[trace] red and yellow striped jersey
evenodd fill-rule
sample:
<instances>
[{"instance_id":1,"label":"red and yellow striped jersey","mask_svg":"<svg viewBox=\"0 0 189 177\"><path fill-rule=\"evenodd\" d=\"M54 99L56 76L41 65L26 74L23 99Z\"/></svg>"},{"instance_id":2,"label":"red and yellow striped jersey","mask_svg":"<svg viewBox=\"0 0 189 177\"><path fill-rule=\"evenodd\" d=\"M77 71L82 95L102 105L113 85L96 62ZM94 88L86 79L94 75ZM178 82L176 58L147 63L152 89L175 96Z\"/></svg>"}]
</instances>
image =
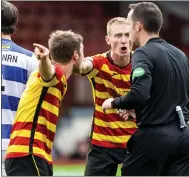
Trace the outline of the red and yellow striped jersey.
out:
<instances>
[{"instance_id":1,"label":"red and yellow striped jersey","mask_svg":"<svg viewBox=\"0 0 189 177\"><path fill-rule=\"evenodd\" d=\"M25 156L31 154L38 156L48 161L49 164L52 164L52 159L51 152L53 144L56 129L56 125L58 118L60 105L64 95L67 89L67 83L66 78L60 66L55 65L55 75L52 80L45 82L40 75L38 71L34 71L31 75L28 81L25 89L20 100L15 120L13 124L10 141L6 155L6 158L12 158Z\"/></svg>"},{"instance_id":2,"label":"red and yellow striped jersey","mask_svg":"<svg viewBox=\"0 0 189 177\"><path fill-rule=\"evenodd\" d=\"M110 52L107 53L96 55L92 57L93 66L93 70L86 75L90 81L92 85L95 108L93 116L93 121L91 135L91 143L95 145L111 148L126 148L126 143L134 132L135 132L137 127L135 121L126 121L117 114L117 110L113 109L107 110L105 115L103 112L102 104L106 99L111 98L115 98L126 94L129 92L131 84L130 83L131 68L131 64L130 64L123 68L121 68L115 65L110 57Z\"/></svg>"}]
</instances>

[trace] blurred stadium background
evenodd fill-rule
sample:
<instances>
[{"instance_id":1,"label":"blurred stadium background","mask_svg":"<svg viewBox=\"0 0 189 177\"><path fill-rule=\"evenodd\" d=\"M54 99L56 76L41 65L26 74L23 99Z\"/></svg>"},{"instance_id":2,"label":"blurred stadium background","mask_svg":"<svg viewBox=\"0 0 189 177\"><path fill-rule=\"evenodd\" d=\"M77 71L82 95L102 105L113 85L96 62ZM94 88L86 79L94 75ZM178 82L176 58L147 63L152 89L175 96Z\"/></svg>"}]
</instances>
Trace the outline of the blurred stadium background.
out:
<instances>
[{"instance_id":1,"label":"blurred stadium background","mask_svg":"<svg viewBox=\"0 0 189 177\"><path fill-rule=\"evenodd\" d=\"M66 30L70 29L83 35L85 48L85 56L88 56L104 52L109 49L104 40L106 33L106 24L109 19L116 16L125 16L128 12L128 5L134 1L90 1L92 2L55 1L48 2L46 1L35 2L29 1L11 1L15 4L19 11L18 31L12 37L15 42L24 47L30 50L34 50L32 44L36 42L47 46L48 37L51 32L58 29ZM54 176L83 176L86 156L88 149L87 141L91 126L92 119L93 103L90 84L85 77L77 76L73 76L69 79L68 86L68 90L61 109L58 127L53 150L54 168ZM189 56L189 2L185 1L173 2L166 2L154 1L162 10L164 18L164 24L160 36L181 49ZM121 175L119 171L117 175Z\"/></svg>"}]
</instances>

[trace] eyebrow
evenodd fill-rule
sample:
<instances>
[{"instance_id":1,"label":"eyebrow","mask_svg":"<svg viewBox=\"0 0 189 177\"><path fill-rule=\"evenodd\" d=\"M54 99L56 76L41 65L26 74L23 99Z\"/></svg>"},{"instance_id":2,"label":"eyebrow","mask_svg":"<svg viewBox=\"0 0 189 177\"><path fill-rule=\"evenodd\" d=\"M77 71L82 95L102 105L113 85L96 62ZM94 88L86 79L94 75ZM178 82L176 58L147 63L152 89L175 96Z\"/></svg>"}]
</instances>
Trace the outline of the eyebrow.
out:
<instances>
[{"instance_id":1,"label":"eyebrow","mask_svg":"<svg viewBox=\"0 0 189 177\"><path fill-rule=\"evenodd\" d=\"M125 32L127 33L116 33L113 35L122 35L123 34L128 36L129 34L129 32Z\"/></svg>"}]
</instances>

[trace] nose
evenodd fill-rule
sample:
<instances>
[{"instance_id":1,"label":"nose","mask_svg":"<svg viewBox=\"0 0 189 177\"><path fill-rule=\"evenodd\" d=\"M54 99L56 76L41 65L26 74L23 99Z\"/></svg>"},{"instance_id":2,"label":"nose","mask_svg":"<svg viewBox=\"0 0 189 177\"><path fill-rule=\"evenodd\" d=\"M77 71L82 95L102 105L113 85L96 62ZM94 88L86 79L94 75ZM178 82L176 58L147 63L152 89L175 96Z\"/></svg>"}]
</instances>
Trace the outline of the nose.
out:
<instances>
[{"instance_id":1,"label":"nose","mask_svg":"<svg viewBox=\"0 0 189 177\"><path fill-rule=\"evenodd\" d=\"M126 44L127 42L127 38L124 36L122 36L121 41L122 44Z\"/></svg>"}]
</instances>

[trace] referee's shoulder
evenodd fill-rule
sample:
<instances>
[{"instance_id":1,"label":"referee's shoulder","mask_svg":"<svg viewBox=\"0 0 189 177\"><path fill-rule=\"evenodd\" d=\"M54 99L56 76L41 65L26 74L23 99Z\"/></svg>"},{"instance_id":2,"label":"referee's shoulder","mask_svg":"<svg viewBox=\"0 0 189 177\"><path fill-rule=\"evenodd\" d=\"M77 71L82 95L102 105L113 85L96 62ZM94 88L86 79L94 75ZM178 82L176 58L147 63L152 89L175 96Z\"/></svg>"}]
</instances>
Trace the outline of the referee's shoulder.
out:
<instances>
[{"instance_id":1,"label":"referee's shoulder","mask_svg":"<svg viewBox=\"0 0 189 177\"><path fill-rule=\"evenodd\" d=\"M172 50L173 50L179 54L179 55L183 57L187 57L185 53L180 49L173 45L169 43L169 44L172 48Z\"/></svg>"}]
</instances>

